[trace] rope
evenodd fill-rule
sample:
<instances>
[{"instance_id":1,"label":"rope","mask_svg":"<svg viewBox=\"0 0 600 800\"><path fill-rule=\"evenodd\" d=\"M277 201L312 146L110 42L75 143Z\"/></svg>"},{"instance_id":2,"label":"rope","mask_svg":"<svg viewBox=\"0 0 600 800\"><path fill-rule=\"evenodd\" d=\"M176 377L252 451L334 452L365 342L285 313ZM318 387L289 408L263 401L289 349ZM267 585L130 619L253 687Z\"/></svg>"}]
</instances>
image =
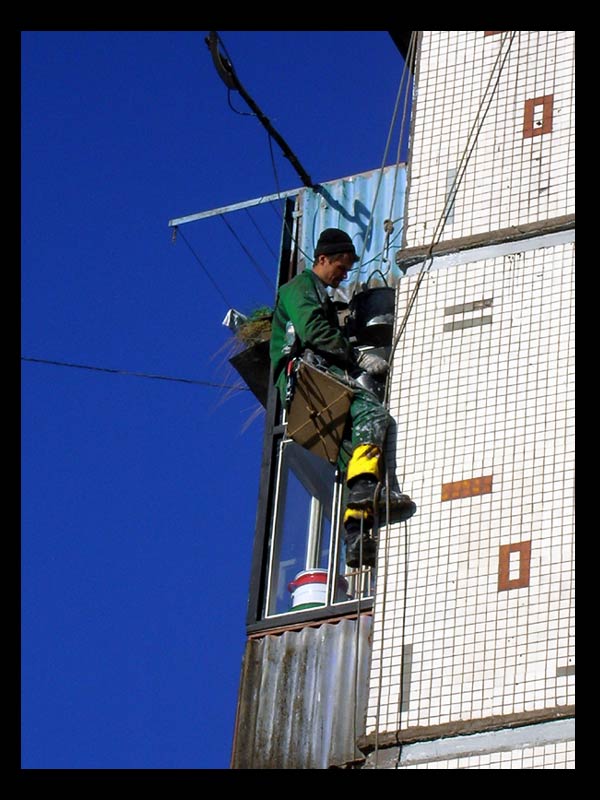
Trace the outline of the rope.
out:
<instances>
[{"instance_id":1,"label":"rope","mask_svg":"<svg viewBox=\"0 0 600 800\"><path fill-rule=\"evenodd\" d=\"M392 118L389 129L381 165L376 189L369 217L369 222L366 230L360 255L359 263L362 263L372 225L375 208L381 186L384 171L398 112L403 89L404 79L407 70L408 60L406 58L396 97ZM409 47L409 52L417 33L413 31L411 35L411 44ZM356 285L351 295L356 294ZM356 284L358 284L359 273L358 272Z\"/></svg>"},{"instance_id":2,"label":"rope","mask_svg":"<svg viewBox=\"0 0 600 800\"><path fill-rule=\"evenodd\" d=\"M408 89L410 79L408 79L404 97L403 115L401 120L396 157L396 167L391 195L390 208L387 219L384 224L386 235L384 246L385 254L382 259L386 259L389 252L390 236L393 231L393 210L395 202L396 190L398 176L401 157L401 152L405 129L409 94ZM416 37L414 33L411 36L407 53L407 62L411 68L407 74L413 74L414 70L414 63L416 51Z\"/></svg>"},{"instance_id":3,"label":"rope","mask_svg":"<svg viewBox=\"0 0 600 800\"><path fill-rule=\"evenodd\" d=\"M173 236L172 241L174 242L177 234L180 235L186 245L191 252L221 298L224 302L226 307L231 308L232 306L212 276L182 232L178 227L175 227L173 231Z\"/></svg>"},{"instance_id":4,"label":"rope","mask_svg":"<svg viewBox=\"0 0 600 800\"><path fill-rule=\"evenodd\" d=\"M390 526L390 490L389 471L386 464L385 475L386 497L385 522L385 551L383 555L384 574L380 592L381 604L381 636L380 667L375 722L374 770L379 768L379 735L381 712L381 705L383 666L383 655L385 640L385 620L387 596L387 566L389 562ZM381 489L381 481L376 487L374 499L374 516L373 531L377 530L379 543L380 540L379 531L379 500ZM404 69L409 64L413 73L416 51L416 33L412 32ZM398 150L399 155L402 142L407 100L405 100L404 110L399 139ZM387 377L384 404L389 411L389 374ZM396 185L398 170L396 170L394 182L394 190L388 219L393 220L393 201ZM388 241L391 231L387 231L386 243ZM403 74L400 85L404 82L404 70ZM397 164L400 159L397 155ZM390 355L390 365L392 360Z\"/></svg>"},{"instance_id":5,"label":"rope","mask_svg":"<svg viewBox=\"0 0 600 800\"><path fill-rule=\"evenodd\" d=\"M379 735L380 713L381 705L382 683L382 669L380 669L377 700L376 722L375 727L375 758L374 769L378 769ZM374 511L373 532L377 530L378 540L379 543L379 500L381 488L381 482L379 482L375 490L374 497ZM386 588L387 568L384 574L382 597L383 598L382 619L385 619L385 609L387 593ZM382 635L380 655L380 664L382 664L383 654L383 635ZM387 551L384 559L384 565L387 567L388 562ZM389 507L389 492L385 506ZM386 537L386 551L388 545L388 541Z\"/></svg>"},{"instance_id":6,"label":"rope","mask_svg":"<svg viewBox=\"0 0 600 800\"><path fill-rule=\"evenodd\" d=\"M516 30L511 36L486 105L486 98L494 77L494 73L500 61L502 46L507 37L503 37L500 48L467 140L452 186L447 194L446 200L418 276L389 356L390 368L393 364L393 359L396 348L405 329L423 279L433 263L433 250L442 233L479 135L497 88L499 80L515 36ZM407 524L405 521L404 554L405 565L404 576L404 590L402 626L402 659L398 707L397 728L400 729L404 684L404 646L406 610L406 601L408 582L408 539ZM385 564L388 564L388 547L390 539L390 502L389 471L386 464L385 478L386 482L386 509L385 532L386 540ZM383 659L380 659L379 687L376 712L375 751L375 769L378 765L378 743L383 665ZM381 587L382 604L381 629L381 651L383 654L385 631L385 608L387 593L387 569ZM389 412L389 404L391 368L387 377L384 404ZM401 756L401 743L399 749L396 767L398 768ZM485 109L478 124L477 122L485 104ZM392 210L388 218L392 218ZM429 258L429 266L425 268ZM411 48L413 43L411 35Z\"/></svg>"},{"instance_id":7,"label":"rope","mask_svg":"<svg viewBox=\"0 0 600 800\"><path fill-rule=\"evenodd\" d=\"M267 276L251 253L241 240L231 225L222 213L220 217L233 236L244 251L255 268L255 269L269 288L274 288L274 285L270 278Z\"/></svg>"},{"instance_id":8,"label":"rope","mask_svg":"<svg viewBox=\"0 0 600 800\"><path fill-rule=\"evenodd\" d=\"M355 644L354 683L353 723L354 737L354 747L357 751L356 742L358 737L357 722L358 694L358 681L360 637L361 603L362 597L363 544L364 522L364 517L361 516L360 529L359 554L358 581L357 613L355 635Z\"/></svg>"},{"instance_id":9,"label":"rope","mask_svg":"<svg viewBox=\"0 0 600 800\"><path fill-rule=\"evenodd\" d=\"M411 311L424 276L429 270L433 262L432 252L435 246L439 241L455 198L456 194L464 176L468 164L498 85L501 74L513 41L517 31L513 31L511 37L486 107L474 137L473 142L469 151L470 141L477 125L477 120L485 101L485 97L490 87L495 70L500 58L505 37L503 37L496 60L493 67L474 122L468 137L466 146L451 187L447 194L446 200L422 265L398 333L394 340L389 359L391 365L393 361L393 355L406 326ZM424 268L429 259L429 267Z\"/></svg>"}]
</instances>

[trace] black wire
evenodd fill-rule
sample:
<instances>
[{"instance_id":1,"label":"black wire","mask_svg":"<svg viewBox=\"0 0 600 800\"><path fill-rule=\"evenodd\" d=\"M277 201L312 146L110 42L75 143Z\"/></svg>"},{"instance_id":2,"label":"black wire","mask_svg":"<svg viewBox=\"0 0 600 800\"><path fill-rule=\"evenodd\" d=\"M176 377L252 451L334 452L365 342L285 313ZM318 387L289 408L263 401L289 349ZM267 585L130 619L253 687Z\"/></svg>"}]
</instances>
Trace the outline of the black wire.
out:
<instances>
[{"instance_id":1,"label":"black wire","mask_svg":"<svg viewBox=\"0 0 600 800\"><path fill-rule=\"evenodd\" d=\"M225 44L219 32L215 32L216 34L217 42L220 43L227 59L233 70L233 66L232 61Z\"/></svg>"},{"instance_id":2,"label":"black wire","mask_svg":"<svg viewBox=\"0 0 600 800\"><path fill-rule=\"evenodd\" d=\"M277 172L275 164L272 146L272 135L267 130L268 137L270 156L273 170L277 193L281 194ZM286 229L297 248L308 261L310 260L306 253L302 251L296 238L290 230L287 221L283 218L283 214L277 212L279 218L283 220ZM240 115L257 116L257 114L239 111L232 105L231 98L231 89L229 89L227 96L228 104L231 110ZM217 32L217 40L222 47L227 59L232 66L232 62L222 37ZM238 241L250 258L256 263L238 238ZM275 288L273 283L267 278L270 287ZM275 257L276 255L269 246L269 248ZM256 265L259 270L260 268Z\"/></svg>"},{"instance_id":3,"label":"black wire","mask_svg":"<svg viewBox=\"0 0 600 800\"><path fill-rule=\"evenodd\" d=\"M275 209L273 205L272 206L274 211L282 221L287 232L297 249L305 258L307 263L311 262L310 258L301 248L297 238L289 227L289 225L283 213ZM268 138L270 157L278 196L281 192L272 146L272 138L269 133Z\"/></svg>"},{"instance_id":4,"label":"black wire","mask_svg":"<svg viewBox=\"0 0 600 800\"><path fill-rule=\"evenodd\" d=\"M248 388L244 386L235 386L191 379L168 376L150 374L138 372L71 363L60 361L20 356L22 361L82 369L105 372L115 374L120 374L146 378L178 382L206 386L214 388L223 388L241 391L248 391Z\"/></svg>"},{"instance_id":5,"label":"black wire","mask_svg":"<svg viewBox=\"0 0 600 800\"><path fill-rule=\"evenodd\" d=\"M260 275L271 289L275 289L275 285L268 277L261 268L247 248L245 246L223 214L219 214L220 217L238 242Z\"/></svg>"},{"instance_id":6,"label":"black wire","mask_svg":"<svg viewBox=\"0 0 600 800\"><path fill-rule=\"evenodd\" d=\"M242 115L256 117L256 114L249 112L245 112L237 110L232 104L231 99L231 89L228 89L227 97L229 108L237 114Z\"/></svg>"},{"instance_id":7,"label":"black wire","mask_svg":"<svg viewBox=\"0 0 600 800\"><path fill-rule=\"evenodd\" d=\"M211 282L218 293L223 300L227 308L232 308L233 306L227 299L213 278L183 234L178 227L176 229L179 235L181 236L188 247Z\"/></svg>"},{"instance_id":8,"label":"black wire","mask_svg":"<svg viewBox=\"0 0 600 800\"><path fill-rule=\"evenodd\" d=\"M245 208L246 213L250 219L250 220L260 236L267 247L275 259L277 257L277 253L273 250L268 241L262 232L247 208Z\"/></svg>"}]
</instances>

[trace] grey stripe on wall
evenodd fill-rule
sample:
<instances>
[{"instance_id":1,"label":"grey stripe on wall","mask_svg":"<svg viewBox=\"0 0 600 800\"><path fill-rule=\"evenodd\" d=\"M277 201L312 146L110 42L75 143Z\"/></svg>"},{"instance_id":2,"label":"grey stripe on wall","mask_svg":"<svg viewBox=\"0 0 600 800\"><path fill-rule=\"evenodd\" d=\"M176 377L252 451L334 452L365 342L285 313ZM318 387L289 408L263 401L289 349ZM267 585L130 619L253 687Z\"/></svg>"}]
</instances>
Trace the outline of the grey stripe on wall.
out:
<instances>
[{"instance_id":1,"label":"grey stripe on wall","mask_svg":"<svg viewBox=\"0 0 600 800\"><path fill-rule=\"evenodd\" d=\"M445 323L443 328L444 332L451 331L490 324L492 321L492 315L473 319L459 320L455 322Z\"/></svg>"},{"instance_id":2,"label":"grey stripe on wall","mask_svg":"<svg viewBox=\"0 0 600 800\"><path fill-rule=\"evenodd\" d=\"M454 223L455 202L457 189L457 185L453 187L457 173L457 168L452 168L447 170L446 201L446 206L448 210L446 217L446 224L450 225Z\"/></svg>"},{"instance_id":3,"label":"grey stripe on wall","mask_svg":"<svg viewBox=\"0 0 600 800\"><path fill-rule=\"evenodd\" d=\"M410 688L412 672L413 648L413 644L407 644L402 646L401 685L400 708L401 713L408 710L410 695Z\"/></svg>"},{"instance_id":4,"label":"grey stripe on wall","mask_svg":"<svg viewBox=\"0 0 600 800\"><path fill-rule=\"evenodd\" d=\"M491 307L493 302L493 298L489 298L447 307L443 310L445 315L450 315L469 312L489 307Z\"/></svg>"},{"instance_id":5,"label":"grey stripe on wall","mask_svg":"<svg viewBox=\"0 0 600 800\"><path fill-rule=\"evenodd\" d=\"M459 304L445 307L444 312L444 316L465 315L491 307L493 302L493 298L486 298L478 300ZM490 324L492 320L491 314L474 317L472 316L450 322L446 322L443 327L444 332L457 330Z\"/></svg>"},{"instance_id":6,"label":"grey stripe on wall","mask_svg":"<svg viewBox=\"0 0 600 800\"><path fill-rule=\"evenodd\" d=\"M562 677L576 674L575 673L575 664L571 664L562 667L558 667L556 671L556 677Z\"/></svg>"}]
</instances>

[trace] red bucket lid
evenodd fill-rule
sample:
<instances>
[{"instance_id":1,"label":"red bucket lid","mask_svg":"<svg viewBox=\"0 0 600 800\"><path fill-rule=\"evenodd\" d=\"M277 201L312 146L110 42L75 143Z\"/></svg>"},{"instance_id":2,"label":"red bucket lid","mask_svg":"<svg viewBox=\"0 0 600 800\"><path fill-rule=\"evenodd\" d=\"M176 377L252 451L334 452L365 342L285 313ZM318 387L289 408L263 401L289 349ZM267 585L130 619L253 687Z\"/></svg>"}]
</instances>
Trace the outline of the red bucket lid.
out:
<instances>
[{"instance_id":1,"label":"red bucket lid","mask_svg":"<svg viewBox=\"0 0 600 800\"><path fill-rule=\"evenodd\" d=\"M327 570L309 570L299 573L293 580L288 583L288 591L292 592L300 586L310 584L326 584L328 579Z\"/></svg>"}]
</instances>

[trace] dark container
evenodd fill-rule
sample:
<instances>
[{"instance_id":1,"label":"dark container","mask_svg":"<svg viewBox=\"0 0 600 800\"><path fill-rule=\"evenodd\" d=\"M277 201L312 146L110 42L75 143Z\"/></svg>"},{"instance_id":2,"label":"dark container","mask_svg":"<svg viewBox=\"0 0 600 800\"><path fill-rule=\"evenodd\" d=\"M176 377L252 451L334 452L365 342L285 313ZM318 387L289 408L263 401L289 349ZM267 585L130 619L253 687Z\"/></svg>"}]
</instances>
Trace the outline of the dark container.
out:
<instances>
[{"instance_id":1,"label":"dark container","mask_svg":"<svg viewBox=\"0 0 600 800\"><path fill-rule=\"evenodd\" d=\"M263 341L251 346L229 359L230 364L236 369L260 403L266 408L268 398L270 370L269 341Z\"/></svg>"},{"instance_id":2,"label":"dark container","mask_svg":"<svg viewBox=\"0 0 600 800\"><path fill-rule=\"evenodd\" d=\"M350 302L350 309L353 320L352 328L359 344L378 346L387 346L391 344L393 335L395 304L395 288L387 287L368 288L354 295Z\"/></svg>"}]
</instances>

